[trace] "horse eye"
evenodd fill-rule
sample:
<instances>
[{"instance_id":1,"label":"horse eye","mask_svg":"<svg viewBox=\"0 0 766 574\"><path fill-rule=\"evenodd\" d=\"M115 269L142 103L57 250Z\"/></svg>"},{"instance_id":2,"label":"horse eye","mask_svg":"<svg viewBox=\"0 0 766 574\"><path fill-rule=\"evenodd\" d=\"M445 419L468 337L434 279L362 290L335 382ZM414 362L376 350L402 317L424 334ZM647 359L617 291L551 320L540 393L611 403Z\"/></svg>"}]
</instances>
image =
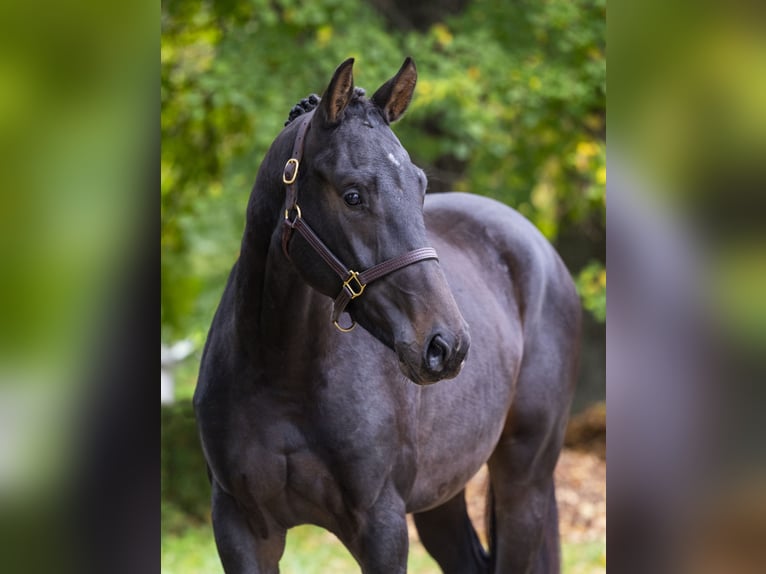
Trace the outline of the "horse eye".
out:
<instances>
[{"instance_id":1,"label":"horse eye","mask_svg":"<svg viewBox=\"0 0 766 574\"><path fill-rule=\"evenodd\" d=\"M359 193L355 191L350 191L344 194L343 198L346 204L350 206L358 206L361 202L361 197Z\"/></svg>"}]
</instances>

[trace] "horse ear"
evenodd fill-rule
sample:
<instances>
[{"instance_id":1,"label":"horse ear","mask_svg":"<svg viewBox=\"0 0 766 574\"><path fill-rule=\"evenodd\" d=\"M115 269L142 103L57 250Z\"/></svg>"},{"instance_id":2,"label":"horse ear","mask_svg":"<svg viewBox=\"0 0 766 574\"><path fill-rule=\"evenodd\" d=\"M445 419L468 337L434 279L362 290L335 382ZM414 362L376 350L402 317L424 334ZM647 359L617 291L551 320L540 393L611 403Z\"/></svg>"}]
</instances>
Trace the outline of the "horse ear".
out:
<instances>
[{"instance_id":1,"label":"horse ear","mask_svg":"<svg viewBox=\"0 0 766 574\"><path fill-rule=\"evenodd\" d=\"M372 102L376 104L382 111L387 122L392 123L399 119L405 112L412 98L417 79L417 73L414 61L408 56L397 74L381 86L372 97Z\"/></svg>"},{"instance_id":2,"label":"horse ear","mask_svg":"<svg viewBox=\"0 0 766 574\"><path fill-rule=\"evenodd\" d=\"M351 100L354 90L354 83L352 71L354 62L354 58L349 58L338 66L325 92L322 97L318 110L319 117L324 124L329 125L334 125L339 122L346 107Z\"/></svg>"}]
</instances>

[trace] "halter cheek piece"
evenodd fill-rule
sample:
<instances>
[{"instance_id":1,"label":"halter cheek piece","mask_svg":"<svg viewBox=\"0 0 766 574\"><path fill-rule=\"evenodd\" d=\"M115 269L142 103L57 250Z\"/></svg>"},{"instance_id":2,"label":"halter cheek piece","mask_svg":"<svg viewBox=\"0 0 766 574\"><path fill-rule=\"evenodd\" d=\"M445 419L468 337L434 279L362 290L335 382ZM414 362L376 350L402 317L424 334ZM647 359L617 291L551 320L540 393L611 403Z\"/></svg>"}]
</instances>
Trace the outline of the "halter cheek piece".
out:
<instances>
[{"instance_id":1,"label":"halter cheek piece","mask_svg":"<svg viewBox=\"0 0 766 574\"><path fill-rule=\"evenodd\" d=\"M362 272L354 271L343 264L318 236L304 219L297 201L297 187L296 183L306 135L310 127L310 120L314 113L308 113L301 118L291 157L286 163L283 174L283 182L286 186L286 204L282 237L282 248L289 261L288 245L293 231L298 231L308 243L338 276L343 283L340 292L335 299L332 317L333 325L343 332L349 332L356 326L355 321L348 327L343 327L337 322L350 301L362 295L368 284L393 272L416 262L438 258L436 251L432 248L428 247L413 250L373 266Z\"/></svg>"}]
</instances>

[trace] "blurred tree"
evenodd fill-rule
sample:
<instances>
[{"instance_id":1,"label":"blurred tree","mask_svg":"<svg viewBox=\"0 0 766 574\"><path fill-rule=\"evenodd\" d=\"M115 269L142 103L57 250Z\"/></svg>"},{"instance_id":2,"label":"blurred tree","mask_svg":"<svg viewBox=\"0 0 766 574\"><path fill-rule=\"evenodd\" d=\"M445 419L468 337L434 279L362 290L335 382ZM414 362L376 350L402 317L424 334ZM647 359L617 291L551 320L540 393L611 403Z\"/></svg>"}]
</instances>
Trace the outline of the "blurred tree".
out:
<instances>
[{"instance_id":1,"label":"blurred tree","mask_svg":"<svg viewBox=\"0 0 766 574\"><path fill-rule=\"evenodd\" d=\"M372 5L381 13L392 27L399 30L415 29L424 32L432 25L445 19L445 17L461 13L469 3L469 0L440 0L436 2L413 2L409 0L368 0Z\"/></svg>"}]
</instances>

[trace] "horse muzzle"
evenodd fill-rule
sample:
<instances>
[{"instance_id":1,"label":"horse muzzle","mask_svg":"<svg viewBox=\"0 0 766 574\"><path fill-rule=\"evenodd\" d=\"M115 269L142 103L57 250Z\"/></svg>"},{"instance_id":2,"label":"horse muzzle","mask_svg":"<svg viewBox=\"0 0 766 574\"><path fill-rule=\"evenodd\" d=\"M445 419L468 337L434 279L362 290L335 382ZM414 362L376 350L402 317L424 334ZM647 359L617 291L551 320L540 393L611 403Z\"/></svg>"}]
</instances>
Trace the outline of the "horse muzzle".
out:
<instances>
[{"instance_id":1,"label":"horse muzzle","mask_svg":"<svg viewBox=\"0 0 766 574\"><path fill-rule=\"evenodd\" d=\"M470 344L470 335L466 325L457 334L444 329L437 329L426 339L424 344L395 343L395 348L399 361L400 367L405 376L417 384L422 385L432 384L442 380L456 377L462 369Z\"/></svg>"}]
</instances>

